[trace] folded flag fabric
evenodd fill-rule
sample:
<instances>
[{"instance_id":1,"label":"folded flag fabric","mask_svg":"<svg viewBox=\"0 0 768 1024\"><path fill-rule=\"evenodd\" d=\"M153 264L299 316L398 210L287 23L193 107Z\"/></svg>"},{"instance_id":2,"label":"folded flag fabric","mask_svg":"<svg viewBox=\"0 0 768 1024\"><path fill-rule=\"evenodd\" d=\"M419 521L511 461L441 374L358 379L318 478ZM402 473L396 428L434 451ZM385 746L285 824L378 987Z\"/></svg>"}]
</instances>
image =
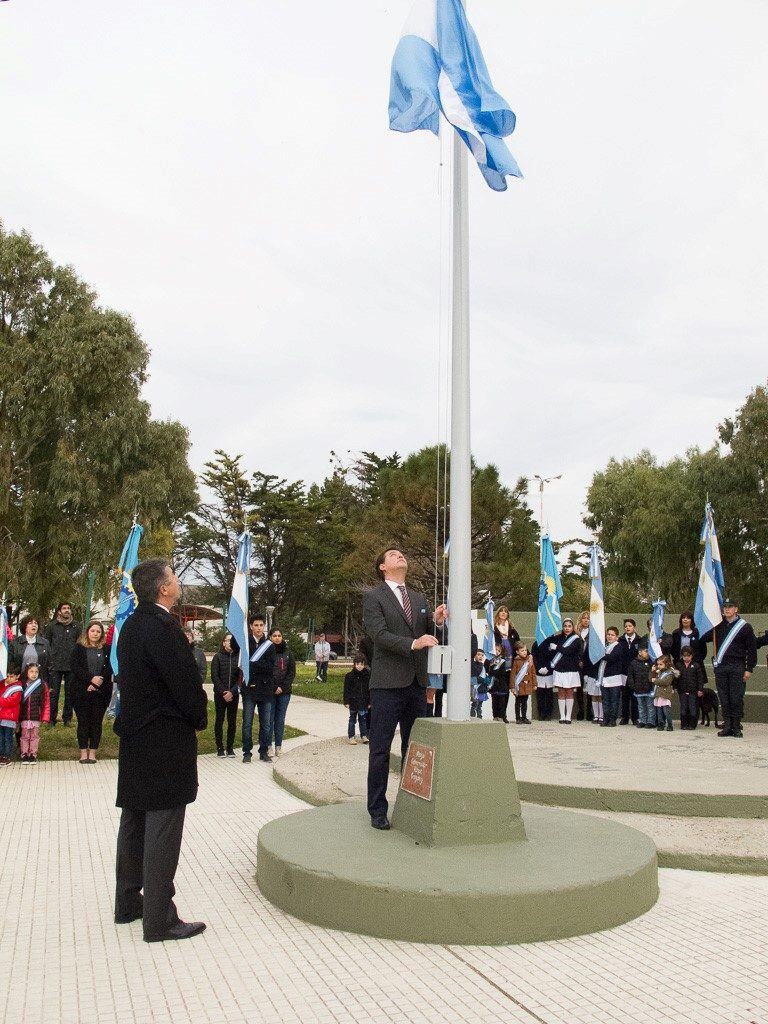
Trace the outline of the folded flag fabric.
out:
<instances>
[{"instance_id":1,"label":"folded flag fabric","mask_svg":"<svg viewBox=\"0 0 768 1024\"><path fill-rule=\"evenodd\" d=\"M488 600L485 606L486 618L485 634L483 640L483 650L486 657L491 661L495 656L495 625L494 621L495 613L495 606L490 594Z\"/></svg>"},{"instance_id":2,"label":"folded flag fabric","mask_svg":"<svg viewBox=\"0 0 768 1024\"><path fill-rule=\"evenodd\" d=\"M248 631L249 579L252 550L252 539L247 530L239 537L236 569L231 598L227 614L226 625L240 648L240 666L243 676L243 683L247 686L249 682L249 652Z\"/></svg>"},{"instance_id":3,"label":"folded flag fabric","mask_svg":"<svg viewBox=\"0 0 768 1024\"><path fill-rule=\"evenodd\" d=\"M707 501L701 539L704 549L694 610L694 622L701 635L707 633L722 621L722 606L724 586L724 577L717 536L712 505Z\"/></svg>"},{"instance_id":4,"label":"folded flag fabric","mask_svg":"<svg viewBox=\"0 0 768 1024\"><path fill-rule=\"evenodd\" d=\"M648 644L649 656L654 661L662 656L661 640L664 632L663 625L666 602L662 600L657 600L652 603L652 614L649 632Z\"/></svg>"},{"instance_id":5,"label":"folded flag fabric","mask_svg":"<svg viewBox=\"0 0 768 1024\"><path fill-rule=\"evenodd\" d=\"M5 605L5 598L4 595L0 607L0 680L5 679L7 675L9 647L8 642L8 622L7 611Z\"/></svg>"},{"instance_id":6,"label":"folded flag fabric","mask_svg":"<svg viewBox=\"0 0 768 1024\"><path fill-rule=\"evenodd\" d=\"M440 110L454 127L474 157L488 185L496 191L507 190L507 176L522 177L522 173L503 140L514 131L516 117L508 104L494 89L476 35L467 20L461 0L416 0L395 51L392 63L389 105L390 129L406 133L423 129L438 134Z\"/></svg>"}]
</instances>

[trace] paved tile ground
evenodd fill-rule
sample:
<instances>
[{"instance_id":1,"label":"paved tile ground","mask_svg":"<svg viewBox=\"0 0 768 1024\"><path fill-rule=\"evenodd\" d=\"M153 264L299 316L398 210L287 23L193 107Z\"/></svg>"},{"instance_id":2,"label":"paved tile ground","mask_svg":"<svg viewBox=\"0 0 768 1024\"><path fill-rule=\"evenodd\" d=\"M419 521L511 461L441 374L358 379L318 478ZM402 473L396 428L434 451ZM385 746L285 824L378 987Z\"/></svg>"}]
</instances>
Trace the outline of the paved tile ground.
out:
<instances>
[{"instance_id":1,"label":"paved tile ground","mask_svg":"<svg viewBox=\"0 0 768 1024\"><path fill-rule=\"evenodd\" d=\"M105 761L89 769L66 761L5 768L0 772L0 799L5 818L0 841L0 1020L5 1024L151 1024L240 1024L270 1024L496 1022L554 1024L768 1024L768 879L662 870L659 904L643 918L608 932L557 942L514 947L443 947L391 942L323 930L288 917L263 900L254 882L256 835L264 822L304 806L273 783L269 766L221 760L201 757L201 792L189 810L182 860L177 877L181 915L208 921L205 935L180 944L143 944L140 923L117 927L112 922L114 850L118 813L114 806L116 763ZM325 730L326 709L318 708L317 734ZM304 728L299 713L290 720Z\"/></svg>"}]
</instances>

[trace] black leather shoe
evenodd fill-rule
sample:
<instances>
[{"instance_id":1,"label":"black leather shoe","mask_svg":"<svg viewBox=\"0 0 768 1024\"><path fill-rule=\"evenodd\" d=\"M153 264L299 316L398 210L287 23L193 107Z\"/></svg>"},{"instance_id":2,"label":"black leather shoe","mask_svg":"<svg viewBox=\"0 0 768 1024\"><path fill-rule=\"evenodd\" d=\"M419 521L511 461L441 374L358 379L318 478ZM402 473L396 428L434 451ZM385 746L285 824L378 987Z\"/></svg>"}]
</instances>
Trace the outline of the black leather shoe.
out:
<instances>
[{"instance_id":1,"label":"black leather shoe","mask_svg":"<svg viewBox=\"0 0 768 1024\"><path fill-rule=\"evenodd\" d=\"M252 757L252 756L249 752L248 754L244 754L242 760L245 764L251 763Z\"/></svg>"},{"instance_id":2,"label":"black leather shoe","mask_svg":"<svg viewBox=\"0 0 768 1024\"><path fill-rule=\"evenodd\" d=\"M733 736L732 730L723 728L725 729L718 732L717 735L719 737L728 737Z\"/></svg>"},{"instance_id":3,"label":"black leather shoe","mask_svg":"<svg viewBox=\"0 0 768 1024\"><path fill-rule=\"evenodd\" d=\"M186 923L180 920L178 923L170 927L163 933L156 937L145 937L145 942L158 942L184 939L192 937L201 933L205 930L206 924L202 922L194 922Z\"/></svg>"},{"instance_id":4,"label":"black leather shoe","mask_svg":"<svg viewBox=\"0 0 768 1024\"><path fill-rule=\"evenodd\" d=\"M114 920L116 924L127 924L143 918L143 906L141 903L133 912L126 914L115 914Z\"/></svg>"},{"instance_id":5,"label":"black leather shoe","mask_svg":"<svg viewBox=\"0 0 768 1024\"><path fill-rule=\"evenodd\" d=\"M260 754L259 756L259 760L263 762L266 762L271 763L273 759L272 757L271 757L267 754Z\"/></svg>"},{"instance_id":6,"label":"black leather shoe","mask_svg":"<svg viewBox=\"0 0 768 1024\"><path fill-rule=\"evenodd\" d=\"M389 820L386 816L380 816L382 817L371 818L371 824L373 828L380 830L390 830L391 826Z\"/></svg>"}]
</instances>

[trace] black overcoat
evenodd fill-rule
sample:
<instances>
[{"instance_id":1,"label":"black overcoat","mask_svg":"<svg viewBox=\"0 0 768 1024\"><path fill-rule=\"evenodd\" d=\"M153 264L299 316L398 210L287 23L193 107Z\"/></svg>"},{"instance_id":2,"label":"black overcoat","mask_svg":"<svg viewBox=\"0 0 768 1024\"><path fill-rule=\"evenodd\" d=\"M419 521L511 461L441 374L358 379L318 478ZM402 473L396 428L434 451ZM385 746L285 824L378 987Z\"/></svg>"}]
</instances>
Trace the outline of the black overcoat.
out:
<instances>
[{"instance_id":1,"label":"black overcoat","mask_svg":"<svg viewBox=\"0 0 768 1024\"><path fill-rule=\"evenodd\" d=\"M202 685L192 649L180 626L168 612L154 603L141 602L119 632L118 651L121 709L114 728L120 738L118 770L117 806L140 810L168 809L194 802L198 788L196 731L206 728L208 700Z\"/></svg>"}]
</instances>

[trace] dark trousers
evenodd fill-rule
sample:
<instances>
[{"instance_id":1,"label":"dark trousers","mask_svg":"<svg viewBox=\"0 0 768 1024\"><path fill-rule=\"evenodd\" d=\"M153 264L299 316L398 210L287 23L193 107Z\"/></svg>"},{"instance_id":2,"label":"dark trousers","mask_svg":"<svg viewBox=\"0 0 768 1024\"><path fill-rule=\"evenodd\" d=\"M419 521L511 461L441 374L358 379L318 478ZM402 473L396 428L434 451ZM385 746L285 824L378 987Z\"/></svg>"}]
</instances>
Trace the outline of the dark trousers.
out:
<instances>
[{"instance_id":1,"label":"dark trousers","mask_svg":"<svg viewBox=\"0 0 768 1024\"><path fill-rule=\"evenodd\" d=\"M214 733L217 750L224 749L223 734L223 724L226 716L227 726L226 751L233 750L236 732L236 726L239 697L237 693L233 694L233 699L227 703L218 692L214 691L215 718L214 723Z\"/></svg>"},{"instance_id":2,"label":"dark trousers","mask_svg":"<svg viewBox=\"0 0 768 1024\"><path fill-rule=\"evenodd\" d=\"M86 749L97 750L100 744L104 717L108 704L102 696L96 697L85 693L75 699L74 708L77 719L77 738L78 746L81 750Z\"/></svg>"},{"instance_id":3,"label":"dark trousers","mask_svg":"<svg viewBox=\"0 0 768 1024\"><path fill-rule=\"evenodd\" d=\"M72 695L72 673L68 671L55 670L51 669L49 673L48 685L50 690L50 723L55 723L58 718L58 708L62 687L64 692L62 715L62 720L65 724L70 722L73 714Z\"/></svg>"},{"instance_id":4,"label":"dark trousers","mask_svg":"<svg viewBox=\"0 0 768 1024\"><path fill-rule=\"evenodd\" d=\"M726 662L714 669L717 689L724 720L724 729L727 731L740 732L744 706L744 697L746 686L744 679L744 666L736 662Z\"/></svg>"},{"instance_id":5,"label":"dark trousers","mask_svg":"<svg viewBox=\"0 0 768 1024\"><path fill-rule=\"evenodd\" d=\"M603 704L603 720L606 725L615 725L621 709L622 703L622 694L624 687L617 686L611 687L601 686L601 692Z\"/></svg>"},{"instance_id":6,"label":"dark trousers","mask_svg":"<svg viewBox=\"0 0 768 1024\"><path fill-rule=\"evenodd\" d=\"M327 681L328 662L324 662L316 661L316 677L319 677L320 681L325 682Z\"/></svg>"},{"instance_id":7,"label":"dark trousers","mask_svg":"<svg viewBox=\"0 0 768 1024\"><path fill-rule=\"evenodd\" d=\"M628 724L630 720L635 724L638 722L638 710L633 691L626 684L620 688L621 696L621 723Z\"/></svg>"},{"instance_id":8,"label":"dark trousers","mask_svg":"<svg viewBox=\"0 0 768 1024\"><path fill-rule=\"evenodd\" d=\"M182 806L173 808L149 811L122 808L117 842L115 915L118 919L132 916L140 910L142 903L140 894L143 889L143 930L145 939L156 938L180 920L173 900L175 893L173 880L178 865L186 807Z\"/></svg>"},{"instance_id":9,"label":"dark trousers","mask_svg":"<svg viewBox=\"0 0 768 1024\"><path fill-rule=\"evenodd\" d=\"M698 698L696 693L684 693L679 693L680 703L680 708L681 728L690 729L695 729L698 722Z\"/></svg>"},{"instance_id":10,"label":"dark trousers","mask_svg":"<svg viewBox=\"0 0 768 1024\"><path fill-rule=\"evenodd\" d=\"M544 721L550 720L552 713L554 700L552 688L537 688L536 695L537 712L539 720Z\"/></svg>"},{"instance_id":11,"label":"dark trousers","mask_svg":"<svg viewBox=\"0 0 768 1024\"><path fill-rule=\"evenodd\" d=\"M255 700L245 692L243 696L242 745L243 754L250 754L252 750L252 729L254 712L258 710L259 722L259 742L258 751L260 755L266 755L271 742L273 729L275 703L273 698L262 700Z\"/></svg>"},{"instance_id":12,"label":"dark trousers","mask_svg":"<svg viewBox=\"0 0 768 1024\"><path fill-rule=\"evenodd\" d=\"M367 726L368 720L367 711L363 709L358 710L354 708L349 708L348 731L348 738L352 740L355 736L356 723L359 725L359 731L361 738L367 736Z\"/></svg>"},{"instance_id":13,"label":"dark trousers","mask_svg":"<svg viewBox=\"0 0 768 1024\"><path fill-rule=\"evenodd\" d=\"M371 716L369 746L368 792L368 811L372 818L386 816L388 809L386 793L389 772L390 750L398 724L401 736L401 757L404 762L412 726L417 717L427 717L427 704L424 689L415 680L409 687L386 689L371 689Z\"/></svg>"},{"instance_id":14,"label":"dark trousers","mask_svg":"<svg viewBox=\"0 0 768 1024\"><path fill-rule=\"evenodd\" d=\"M429 706L428 707L427 715L429 716L431 707L431 713L433 717L442 718L443 708L444 690L439 689L435 691L434 700L434 704Z\"/></svg>"},{"instance_id":15,"label":"dark trousers","mask_svg":"<svg viewBox=\"0 0 768 1024\"><path fill-rule=\"evenodd\" d=\"M506 719L509 699L509 691L500 694L496 693L491 693L492 705L492 713L494 719Z\"/></svg>"},{"instance_id":16,"label":"dark trousers","mask_svg":"<svg viewBox=\"0 0 768 1024\"><path fill-rule=\"evenodd\" d=\"M515 696L515 721L523 721L527 719L528 700L528 696Z\"/></svg>"}]
</instances>

